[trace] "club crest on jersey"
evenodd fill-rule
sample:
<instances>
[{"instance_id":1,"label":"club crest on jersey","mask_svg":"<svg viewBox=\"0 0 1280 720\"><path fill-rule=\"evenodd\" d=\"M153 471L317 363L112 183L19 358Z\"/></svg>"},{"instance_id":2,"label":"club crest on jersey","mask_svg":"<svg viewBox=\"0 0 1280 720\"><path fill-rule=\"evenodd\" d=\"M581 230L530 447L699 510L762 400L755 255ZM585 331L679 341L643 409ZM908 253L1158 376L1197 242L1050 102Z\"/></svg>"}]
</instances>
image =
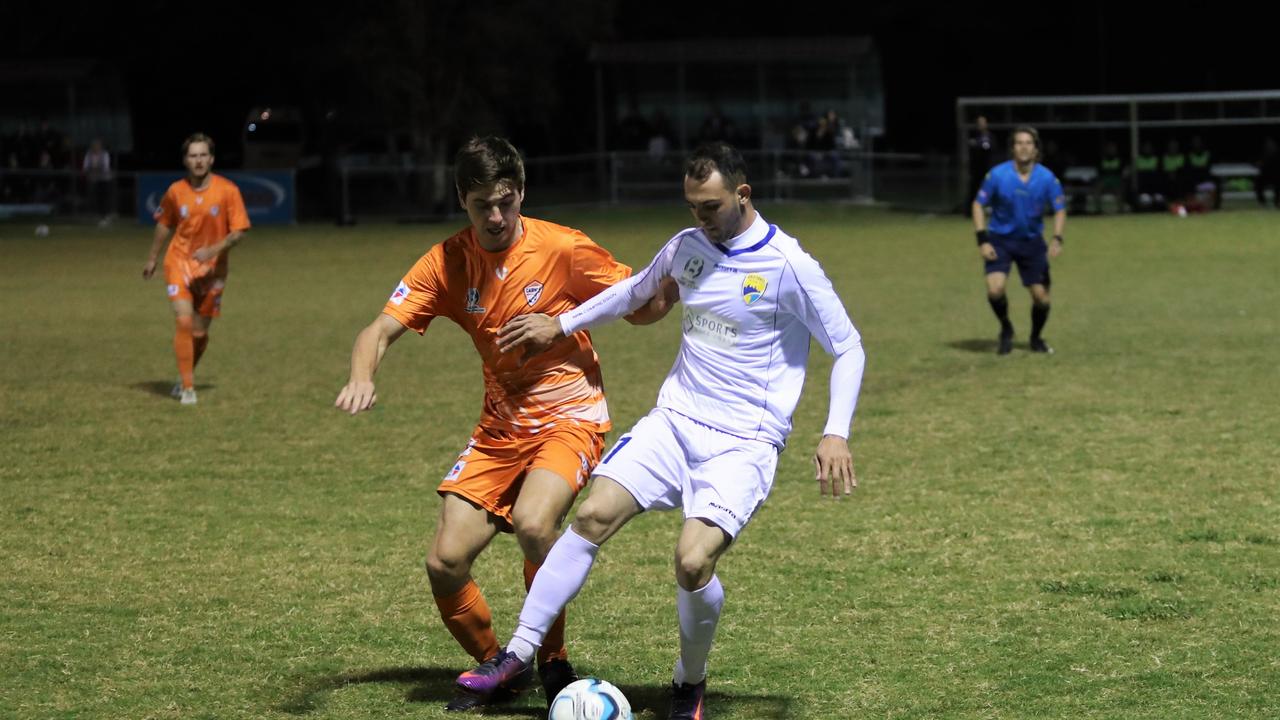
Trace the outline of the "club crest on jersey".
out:
<instances>
[{"instance_id":1,"label":"club crest on jersey","mask_svg":"<svg viewBox=\"0 0 1280 720\"><path fill-rule=\"evenodd\" d=\"M468 288L466 296L466 304L465 311L468 313L477 314L484 313L486 309L478 304L479 300L479 288Z\"/></svg>"},{"instance_id":2,"label":"club crest on jersey","mask_svg":"<svg viewBox=\"0 0 1280 720\"><path fill-rule=\"evenodd\" d=\"M212 216L216 217L219 213L219 207L216 205L212 205L209 211Z\"/></svg>"},{"instance_id":3,"label":"club crest on jersey","mask_svg":"<svg viewBox=\"0 0 1280 720\"><path fill-rule=\"evenodd\" d=\"M184 204L180 207L179 212L180 216L184 218L188 217L190 213L188 206Z\"/></svg>"},{"instance_id":4,"label":"club crest on jersey","mask_svg":"<svg viewBox=\"0 0 1280 720\"><path fill-rule=\"evenodd\" d=\"M395 289L389 299L390 302L398 306L402 304L405 298L410 294L410 290L402 280Z\"/></svg>"},{"instance_id":5,"label":"club crest on jersey","mask_svg":"<svg viewBox=\"0 0 1280 720\"><path fill-rule=\"evenodd\" d=\"M704 260L700 257L695 256L687 260L685 264L678 282L683 285L688 286L693 286L698 277L702 274L704 267Z\"/></svg>"},{"instance_id":6,"label":"club crest on jersey","mask_svg":"<svg viewBox=\"0 0 1280 720\"><path fill-rule=\"evenodd\" d=\"M745 304L750 305L759 300L764 294L767 287L767 280L762 276L754 273L749 275L743 280L742 289L742 297Z\"/></svg>"},{"instance_id":7,"label":"club crest on jersey","mask_svg":"<svg viewBox=\"0 0 1280 720\"><path fill-rule=\"evenodd\" d=\"M534 306L539 299L543 289L543 284L537 280L527 285L523 290L527 303L530 307Z\"/></svg>"}]
</instances>

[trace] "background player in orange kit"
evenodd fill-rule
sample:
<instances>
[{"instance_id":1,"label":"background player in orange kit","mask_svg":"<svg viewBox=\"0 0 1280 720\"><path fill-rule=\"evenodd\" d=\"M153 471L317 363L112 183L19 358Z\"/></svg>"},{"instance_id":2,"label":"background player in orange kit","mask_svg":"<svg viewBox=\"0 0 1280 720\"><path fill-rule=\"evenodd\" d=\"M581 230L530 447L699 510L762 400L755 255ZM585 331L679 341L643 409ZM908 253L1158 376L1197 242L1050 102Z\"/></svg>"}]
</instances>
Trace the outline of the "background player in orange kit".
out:
<instances>
[{"instance_id":1,"label":"background player in orange kit","mask_svg":"<svg viewBox=\"0 0 1280 720\"><path fill-rule=\"evenodd\" d=\"M334 404L352 415L373 406L377 398L372 378L388 346L409 329L423 334L434 317L445 316L467 331L482 359L485 395L481 418L468 444L437 490L444 501L426 564L433 595L445 625L477 663L493 658L499 649L487 603L471 576L472 563L499 531L514 532L525 557L526 588L560 533L560 524L600 458L604 434L611 428L598 360L587 332L567 336L545 353L524 359L519 352L499 353L496 332L510 319L520 314L566 312L630 275L631 270L580 231L520 215L526 178L519 152L503 138L472 139L459 151L455 163L455 188L472 224L429 250L404 276L377 319L358 335L353 349L349 381ZM538 654L538 669L548 702L575 677L564 643L564 614L560 614ZM662 318L676 296L674 282L628 319L639 325ZM465 710L488 701L462 692L447 705L448 710ZM507 698L530 684L529 672L504 687Z\"/></svg>"},{"instance_id":2,"label":"background player in orange kit","mask_svg":"<svg viewBox=\"0 0 1280 720\"><path fill-rule=\"evenodd\" d=\"M230 180L211 172L214 160L214 143L208 136L197 132L183 142L183 162L188 174L168 188L155 214L156 224L152 247L142 273L145 280L154 274L160 251L172 237L163 264L167 291L176 319L174 346L180 377L172 392L184 405L195 404L194 369L208 345L208 330L212 320L220 315L220 304L228 272L228 251L241 241L250 224L239 189Z\"/></svg>"}]
</instances>

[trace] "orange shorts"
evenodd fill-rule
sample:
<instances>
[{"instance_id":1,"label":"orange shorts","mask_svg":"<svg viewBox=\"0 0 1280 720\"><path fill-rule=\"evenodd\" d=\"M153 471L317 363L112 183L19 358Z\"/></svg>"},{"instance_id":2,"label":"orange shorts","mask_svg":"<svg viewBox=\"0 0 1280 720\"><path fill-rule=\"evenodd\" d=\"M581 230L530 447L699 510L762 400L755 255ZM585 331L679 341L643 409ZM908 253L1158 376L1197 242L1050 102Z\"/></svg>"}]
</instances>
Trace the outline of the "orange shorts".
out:
<instances>
[{"instance_id":1,"label":"orange shorts","mask_svg":"<svg viewBox=\"0 0 1280 720\"><path fill-rule=\"evenodd\" d=\"M196 314L207 317L219 317L222 296L225 285L225 277L217 277L211 274L191 279L182 267L166 263L164 267L167 294L170 301L186 300L191 302Z\"/></svg>"},{"instance_id":2,"label":"orange shorts","mask_svg":"<svg viewBox=\"0 0 1280 720\"><path fill-rule=\"evenodd\" d=\"M512 509L518 497L527 472L534 469L545 469L554 472L567 482L575 494L585 486L591 471L599 461L604 447L604 435L571 422L562 422L534 436L524 436L477 426L467 446L437 489L438 494L452 493L464 498L503 520L505 531L510 531Z\"/></svg>"}]
</instances>

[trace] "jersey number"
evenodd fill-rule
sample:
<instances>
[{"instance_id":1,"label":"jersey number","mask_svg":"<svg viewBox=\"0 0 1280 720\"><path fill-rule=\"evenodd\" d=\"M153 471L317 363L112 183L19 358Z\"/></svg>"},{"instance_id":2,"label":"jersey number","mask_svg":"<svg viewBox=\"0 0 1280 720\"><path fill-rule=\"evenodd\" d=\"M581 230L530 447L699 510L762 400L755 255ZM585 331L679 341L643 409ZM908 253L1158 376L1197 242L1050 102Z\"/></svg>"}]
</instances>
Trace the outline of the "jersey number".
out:
<instances>
[{"instance_id":1,"label":"jersey number","mask_svg":"<svg viewBox=\"0 0 1280 720\"><path fill-rule=\"evenodd\" d=\"M619 439L617 443L603 459L600 464L605 464L620 450L631 440L631 436L627 435Z\"/></svg>"}]
</instances>

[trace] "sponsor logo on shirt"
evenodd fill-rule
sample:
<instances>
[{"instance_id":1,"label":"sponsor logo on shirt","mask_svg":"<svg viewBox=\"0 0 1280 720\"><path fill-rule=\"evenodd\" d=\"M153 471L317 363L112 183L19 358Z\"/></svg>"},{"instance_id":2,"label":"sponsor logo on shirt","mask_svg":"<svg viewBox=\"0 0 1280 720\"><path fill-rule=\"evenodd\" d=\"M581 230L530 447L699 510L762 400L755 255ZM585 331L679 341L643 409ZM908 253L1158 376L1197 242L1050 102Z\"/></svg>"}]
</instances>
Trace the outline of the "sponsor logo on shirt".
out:
<instances>
[{"instance_id":1,"label":"sponsor logo on shirt","mask_svg":"<svg viewBox=\"0 0 1280 720\"><path fill-rule=\"evenodd\" d=\"M683 328L685 336L724 348L730 348L736 345L739 339L739 327L730 321L710 313L700 313L685 306L683 313Z\"/></svg>"},{"instance_id":2,"label":"sponsor logo on shirt","mask_svg":"<svg viewBox=\"0 0 1280 720\"><path fill-rule=\"evenodd\" d=\"M395 289L390 298L390 302L397 306L401 305L406 297L410 294L410 290L402 280Z\"/></svg>"},{"instance_id":3,"label":"sponsor logo on shirt","mask_svg":"<svg viewBox=\"0 0 1280 720\"><path fill-rule=\"evenodd\" d=\"M499 280L504 280L508 273L508 269L504 266L496 269L495 272L496 275Z\"/></svg>"},{"instance_id":4,"label":"sponsor logo on shirt","mask_svg":"<svg viewBox=\"0 0 1280 720\"><path fill-rule=\"evenodd\" d=\"M460 460L455 464L444 478L444 482L451 482L457 480L457 479L467 464L466 461Z\"/></svg>"},{"instance_id":5,"label":"sponsor logo on shirt","mask_svg":"<svg viewBox=\"0 0 1280 720\"><path fill-rule=\"evenodd\" d=\"M219 214L219 208L217 205L213 205L210 209L210 214L215 217Z\"/></svg>"},{"instance_id":6,"label":"sponsor logo on shirt","mask_svg":"<svg viewBox=\"0 0 1280 720\"><path fill-rule=\"evenodd\" d=\"M172 297L176 296L179 292L179 286L176 284L167 284L167 292L168 296Z\"/></svg>"},{"instance_id":7,"label":"sponsor logo on shirt","mask_svg":"<svg viewBox=\"0 0 1280 720\"><path fill-rule=\"evenodd\" d=\"M540 297L543 289L543 284L537 280L527 285L523 290L527 303L530 307L534 306Z\"/></svg>"},{"instance_id":8,"label":"sponsor logo on shirt","mask_svg":"<svg viewBox=\"0 0 1280 720\"><path fill-rule=\"evenodd\" d=\"M702 273L704 268L704 260L700 257L695 256L686 261L678 282L682 285L690 287L694 286Z\"/></svg>"},{"instance_id":9,"label":"sponsor logo on shirt","mask_svg":"<svg viewBox=\"0 0 1280 720\"><path fill-rule=\"evenodd\" d=\"M467 300L465 310L467 313L478 314L483 313L487 310L483 307L478 305L479 297L479 292L478 288L469 288L467 291Z\"/></svg>"},{"instance_id":10,"label":"sponsor logo on shirt","mask_svg":"<svg viewBox=\"0 0 1280 720\"><path fill-rule=\"evenodd\" d=\"M760 299L764 294L767 287L767 281L763 276L753 273L744 278L742 285L742 297L745 304L751 305Z\"/></svg>"},{"instance_id":11,"label":"sponsor logo on shirt","mask_svg":"<svg viewBox=\"0 0 1280 720\"><path fill-rule=\"evenodd\" d=\"M179 213L182 218L187 218L190 212L188 206L184 204L184 205L180 206Z\"/></svg>"}]
</instances>

